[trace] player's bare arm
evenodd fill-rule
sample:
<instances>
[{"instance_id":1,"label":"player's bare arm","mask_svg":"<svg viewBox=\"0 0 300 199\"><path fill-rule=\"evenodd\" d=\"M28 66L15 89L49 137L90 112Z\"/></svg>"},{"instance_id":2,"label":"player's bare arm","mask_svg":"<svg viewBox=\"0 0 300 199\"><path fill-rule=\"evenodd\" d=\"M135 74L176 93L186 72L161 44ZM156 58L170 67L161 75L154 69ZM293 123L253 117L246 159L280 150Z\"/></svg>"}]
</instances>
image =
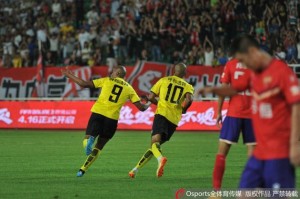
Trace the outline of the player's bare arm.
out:
<instances>
[{"instance_id":1,"label":"player's bare arm","mask_svg":"<svg viewBox=\"0 0 300 199\"><path fill-rule=\"evenodd\" d=\"M300 103L299 103L292 105L292 116L291 121L292 123L290 143L290 159L291 163L295 166L300 166L300 144L299 140L300 136Z\"/></svg>"},{"instance_id":2,"label":"player's bare arm","mask_svg":"<svg viewBox=\"0 0 300 199\"><path fill-rule=\"evenodd\" d=\"M61 70L62 74L71 79L77 84L81 86L81 87L88 88L94 88L94 85L92 81L86 81L76 76L72 73L72 71L67 68L65 69L63 69Z\"/></svg>"},{"instance_id":3,"label":"player's bare arm","mask_svg":"<svg viewBox=\"0 0 300 199\"><path fill-rule=\"evenodd\" d=\"M223 96L219 96L218 99L217 115L216 123L219 128L220 126L220 125L222 122L222 109L225 97ZM223 82L221 87L228 86L228 84L224 83Z\"/></svg>"},{"instance_id":4,"label":"player's bare arm","mask_svg":"<svg viewBox=\"0 0 300 199\"><path fill-rule=\"evenodd\" d=\"M148 99L152 104L157 105L158 104L158 100L156 98L156 94L155 94L152 92L148 95Z\"/></svg>"},{"instance_id":5,"label":"player's bare arm","mask_svg":"<svg viewBox=\"0 0 300 199\"><path fill-rule=\"evenodd\" d=\"M238 91L229 86L223 86L221 87L206 87L202 89L200 89L199 94L203 95L204 97L207 94L211 93L215 94L219 96L226 97L230 97L235 95L238 94Z\"/></svg>"},{"instance_id":6,"label":"player's bare arm","mask_svg":"<svg viewBox=\"0 0 300 199\"><path fill-rule=\"evenodd\" d=\"M186 93L185 95L184 106L182 108L182 113L185 114L190 106L192 105L193 99L193 95L190 93Z\"/></svg>"}]
</instances>

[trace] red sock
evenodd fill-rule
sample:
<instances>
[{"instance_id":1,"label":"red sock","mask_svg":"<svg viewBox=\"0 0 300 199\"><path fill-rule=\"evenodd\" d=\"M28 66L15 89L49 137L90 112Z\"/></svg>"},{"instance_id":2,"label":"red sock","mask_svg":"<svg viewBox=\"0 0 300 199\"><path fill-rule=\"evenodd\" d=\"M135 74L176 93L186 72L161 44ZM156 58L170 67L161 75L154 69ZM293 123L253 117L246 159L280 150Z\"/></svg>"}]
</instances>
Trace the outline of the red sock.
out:
<instances>
[{"instance_id":1,"label":"red sock","mask_svg":"<svg viewBox=\"0 0 300 199\"><path fill-rule=\"evenodd\" d=\"M224 155L218 154L217 153L216 158L213 173L213 187L215 190L219 190L221 188L222 180L225 169L225 163L226 157Z\"/></svg>"}]
</instances>

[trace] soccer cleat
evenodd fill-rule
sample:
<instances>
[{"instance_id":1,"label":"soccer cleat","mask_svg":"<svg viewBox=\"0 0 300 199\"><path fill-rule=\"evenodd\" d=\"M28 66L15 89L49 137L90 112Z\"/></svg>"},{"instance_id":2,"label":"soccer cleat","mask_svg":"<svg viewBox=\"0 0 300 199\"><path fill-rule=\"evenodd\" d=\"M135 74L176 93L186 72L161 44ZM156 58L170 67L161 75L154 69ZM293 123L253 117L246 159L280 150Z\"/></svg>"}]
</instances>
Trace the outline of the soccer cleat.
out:
<instances>
[{"instance_id":1,"label":"soccer cleat","mask_svg":"<svg viewBox=\"0 0 300 199\"><path fill-rule=\"evenodd\" d=\"M84 174L86 172L80 169L77 173L77 177L82 177Z\"/></svg>"},{"instance_id":2,"label":"soccer cleat","mask_svg":"<svg viewBox=\"0 0 300 199\"><path fill-rule=\"evenodd\" d=\"M135 178L136 173L134 171L130 171L129 173L129 177L133 179L134 178Z\"/></svg>"},{"instance_id":3,"label":"soccer cleat","mask_svg":"<svg viewBox=\"0 0 300 199\"><path fill-rule=\"evenodd\" d=\"M167 158L166 157L162 157L159 163L158 168L156 174L158 178L162 177L164 170L165 165L167 161Z\"/></svg>"},{"instance_id":4,"label":"soccer cleat","mask_svg":"<svg viewBox=\"0 0 300 199\"><path fill-rule=\"evenodd\" d=\"M136 167L132 169L129 173L129 177L131 178L135 178L136 175L138 171L138 169Z\"/></svg>"},{"instance_id":5,"label":"soccer cleat","mask_svg":"<svg viewBox=\"0 0 300 199\"><path fill-rule=\"evenodd\" d=\"M90 155L92 151L93 147L93 146L95 139L93 136L90 136L88 139L87 144L85 149L86 153L86 155Z\"/></svg>"}]
</instances>

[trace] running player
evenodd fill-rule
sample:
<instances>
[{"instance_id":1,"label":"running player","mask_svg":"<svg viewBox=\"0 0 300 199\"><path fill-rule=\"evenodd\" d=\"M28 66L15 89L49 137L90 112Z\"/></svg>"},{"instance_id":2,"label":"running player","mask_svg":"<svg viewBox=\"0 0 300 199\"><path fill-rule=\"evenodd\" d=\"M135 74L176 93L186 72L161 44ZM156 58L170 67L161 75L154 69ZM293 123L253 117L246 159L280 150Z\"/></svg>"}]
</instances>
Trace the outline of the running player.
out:
<instances>
[{"instance_id":1,"label":"running player","mask_svg":"<svg viewBox=\"0 0 300 199\"><path fill-rule=\"evenodd\" d=\"M167 161L167 158L162 156L161 150L160 146L164 143L169 140L175 131L180 120L182 114L186 113L187 109L191 106L193 99L193 94L194 90L192 86L186 82L183 78L186 73L186 64L180 63L175 66L175 70L174 75L162 78L152 87L151 92L148 99L154 104L158 106L156 111L152 128L152 135L151 146L145 153L135 167L129 172L129 177L134 178L139 169L143 167L154 155L158 162L158 167L156 173L156 175L159 179L163 174L164 167ZM156 97L159 97L159 101L156 100Z\"/></svg>"},{"instance_id":2,"label":"running player","mask_svg":"<svg viewBox=\"0 0 300 199\"><path fill-rule=\"evenodd\" d=\"M267 53L259 48L258 42L252 37L248 35L242 35L234 40L232 46L234 52L236 52L236 58L242 62L250 69L254 71L251 80L251 90L253 98L252 103L252 120L257 144L251 157L248 161L242 175L240 183L240 188L271 188L275 189L286 188L294 188L296 179L295 176L295 166L300 166L300 144L299 140L300 134L300 91L297 77L285 62L276 59L272 57ZM229 87L215 88L206 88L202 90L203 93L210 92L223 96L231 96L236 94L240 91Z\"/></svg>"},{"instance_id":3,"label":"running player","mask_svg":"<svg viewBox=\"0 0 300 199\"><path fill-rule=\"evenodd\" d=\"M145 111L149 107L150 103L146 104L141 103L139 97L136 93L132 86L123 79L126 74L126 70L124 66L119 66L114 68L110 77L101 78L91 81L85 81L73 75L71 71L67 69L63 69L62 73L69 78L79 85L86 88L101 88L101 92L97 100L93 106L91 110L92 113L89 120L86 131L86 135L83 144L85 149L88 156L85 162L80 169L77 174L78 177L82 177L87 170L96 159L105 145L114 135L117 128L118 120L121 108L128 99L141 111ZM93 148L94 139L99 135L97 142Z\"/></svg>"},{"instance_id":4,"label":"running player","mask_svg":"<svg viewBox=\"0 0 300 199\"><path fill-rule=\"evenodd\" d=\"M251 71L244 66L236 59L231 59L226 65L223 73L221 79L222 86L230 86L238 90L246 90L236 95L231 97L229 101L229 105L227 114L222 126L219 140L219 144L218 151L216 156L214 168L213 173L213 188L218 191L221 187L226 163L226 158L232 144L238 143L240 132L242 132L244 145L246 143L248 150L248 156L252 155L253 148L255 144L255 140L252 126L251 117L251 98L249 90L248 91ZM218 105L218 109L217 124L219 127L222 122L222 108L225 97L219 96Z\"/></svg>"}]
</instances>

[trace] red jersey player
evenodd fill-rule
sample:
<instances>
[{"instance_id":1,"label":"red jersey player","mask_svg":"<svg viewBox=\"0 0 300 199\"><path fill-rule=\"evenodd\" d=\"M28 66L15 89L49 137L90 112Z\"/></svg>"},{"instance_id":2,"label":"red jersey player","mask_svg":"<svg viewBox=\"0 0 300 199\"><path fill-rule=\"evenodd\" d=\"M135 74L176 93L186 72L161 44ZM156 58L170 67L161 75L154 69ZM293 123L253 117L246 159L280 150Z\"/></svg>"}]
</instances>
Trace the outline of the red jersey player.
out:
<instances>
[{"instance_id":1,"label":"red jersey player","mask_svg":"<svg viewBox=\"0 0 300 199\"><path fill-rule=\"evenodd\" d=\"M296 179L294 166L300 166L300 91L297 78L291 69L282 61L273 58L268 54L260 49L257 41L252 37L248 35L242 35L235 39L232 44L232 48L235 53L237 59L241 61L250 69L254 71L251 80L251 89L253 97L252 118L257 145L252 156L247 163L241 178L240 184L240 188L272 188L276 189L283 188L294 188ZM238 90L228 87L221 88L206 88L202 90L203 93L208 92L212 92L224 96L231 96L237 94Z\"/></svg>"},{"instance_id":2,"label":"red jersey player","mask_svg":"<svg viewBox=\"0 0 300 199\"><path fill-rule=\"evenodd\" d=\"M248 154L251 155L253 147L255 144L255 140L252 126L251 115L251 98L249 90L249 86L250 78L251 71L244 66L236 59L231 59L226 65L223 73L221 78L221 82L223 86L229 85L233 88L239 90L243 90L236 95L231 97L229 101L229 105L227 114L222 126L220 134L218 152L216 156L214 168L213 173L213 189L218 190L221 188L222 180L224 174L225 168L226 157L230 149L231 145L237 143L241 132L243 136L243 141L248 147ZM221 114L224 97L219 96L218 108L217 125L222 121L222 114Z\"/></svg>"}]
</instances>

